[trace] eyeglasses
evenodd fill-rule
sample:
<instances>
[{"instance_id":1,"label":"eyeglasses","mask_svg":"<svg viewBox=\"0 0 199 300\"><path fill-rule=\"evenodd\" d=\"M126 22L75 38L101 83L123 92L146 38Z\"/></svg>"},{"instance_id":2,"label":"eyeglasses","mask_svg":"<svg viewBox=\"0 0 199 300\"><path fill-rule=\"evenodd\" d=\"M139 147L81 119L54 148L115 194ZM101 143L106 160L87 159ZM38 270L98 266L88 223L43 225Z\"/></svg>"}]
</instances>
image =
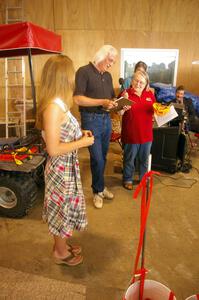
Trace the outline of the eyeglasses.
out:
<instances>
[{"instance_id":1,"label":"eyeglasses","mask_svg":"<svg viewBox=\"0 0 199 300\"><path fill-rule=\"evenodd\" d=\"M135 79L133 79L133 81L140 85L146 85L146 82L144 81L139 80Z\"/></svg>"},{"instance_id":2,"label":"eyeglasses","mask_svg":"<svg viewBox=\"0 0 199 300\"><path fill-rule=\"evenodd\" d=\"M107 67L111 67L114 63L115 65L115 59L110 57L107 57L106 61L108 62Z\"/></svg>"},{"instance_id":3,"label":"eyeglasses","mask_svg":"<svg viewBox=\"0 0 199 300\"><path fill-rule=\"evenodd\" d=\"M108 61L113 64L115 63L115 59L114 58L110 58L109 56Z\"/></svg>"}]
</instances>

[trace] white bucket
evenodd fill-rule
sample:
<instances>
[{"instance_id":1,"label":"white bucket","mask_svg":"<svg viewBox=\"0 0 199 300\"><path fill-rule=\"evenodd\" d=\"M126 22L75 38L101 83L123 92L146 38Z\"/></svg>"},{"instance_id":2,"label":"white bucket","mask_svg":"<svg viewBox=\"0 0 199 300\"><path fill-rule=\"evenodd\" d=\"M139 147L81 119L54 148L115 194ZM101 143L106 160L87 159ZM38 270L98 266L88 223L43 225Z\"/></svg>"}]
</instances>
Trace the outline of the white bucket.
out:
<instances>
[{"instance_id":1,"label":"white bucket","mask_svg":"<svg viewBox=\"0 0 199 300\"><path fill-rule=\"evenodd\" d=\"M169 300L169 298L171 290L162 284L156 281L152 280L145 280L144 283L144 291L143 300L147 299L154 300ZM128 300L139 300L139 291L140 281L138 281L129 286L129 287L125 295L125 299ZM176 300L175 296L174 299L175 300Z\"/></svg>"},{"instance_id":2,"label":"white bucket","mask_svg":"<svg viewBox=\"0 0 199 300\"><path fill-rule=\"evenodd\" d=\"M198 299L196 295L193 295L189 297L184 300L197 300Z\"/></svg>"}]
</instances>

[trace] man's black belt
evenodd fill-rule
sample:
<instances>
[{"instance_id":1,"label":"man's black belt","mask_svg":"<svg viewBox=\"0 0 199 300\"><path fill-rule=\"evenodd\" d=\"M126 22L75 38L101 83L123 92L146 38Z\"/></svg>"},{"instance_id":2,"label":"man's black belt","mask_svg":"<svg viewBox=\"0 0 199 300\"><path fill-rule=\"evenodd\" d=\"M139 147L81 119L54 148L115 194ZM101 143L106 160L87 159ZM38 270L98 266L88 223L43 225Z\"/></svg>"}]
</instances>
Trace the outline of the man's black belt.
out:
<instances>
[{"instance_id":1,"label":"man's black belt","mask_svg":"<svg viewBox=\"0 0 199 300\"><path fill-rule=\"evenodd\" d=\"M107 114L110 113L104 110L97 111L93 111L83 110L81 108L80 113L83 112L97 114Z\"/></svg>"}]
</instances>

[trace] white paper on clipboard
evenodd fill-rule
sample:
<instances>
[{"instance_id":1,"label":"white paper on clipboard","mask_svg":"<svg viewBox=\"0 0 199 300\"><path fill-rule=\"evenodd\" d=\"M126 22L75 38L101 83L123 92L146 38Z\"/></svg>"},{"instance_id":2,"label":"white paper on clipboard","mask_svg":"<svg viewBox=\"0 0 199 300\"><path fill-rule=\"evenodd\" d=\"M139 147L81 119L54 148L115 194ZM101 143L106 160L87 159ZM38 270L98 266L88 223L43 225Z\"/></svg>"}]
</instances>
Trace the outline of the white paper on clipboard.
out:
<instances>
[{"instance_id":1,"label":"white paper on clipboard","mask_svg":"<svg viewBox=\"0 0 199 300\"><path fill-rule=\"evenodd\" d=\"M167 123L177 117L178 115L173 105L172 104L168 112L164 115L160 116L155 113L154 112L154 117L158 126L159 127Z\"/></svg>"}]
</instances>

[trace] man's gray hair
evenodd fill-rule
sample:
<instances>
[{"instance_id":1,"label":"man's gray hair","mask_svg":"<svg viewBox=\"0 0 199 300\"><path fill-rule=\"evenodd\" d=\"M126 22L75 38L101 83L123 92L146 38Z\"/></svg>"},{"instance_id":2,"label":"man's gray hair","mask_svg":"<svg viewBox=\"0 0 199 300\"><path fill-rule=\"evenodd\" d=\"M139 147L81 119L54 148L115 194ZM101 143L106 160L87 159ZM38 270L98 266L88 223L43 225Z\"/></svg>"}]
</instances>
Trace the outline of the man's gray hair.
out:
<instances>
[{"instance_id":1,"label":"man's gray hair","mask_svg":"<svg viewBox=\"0 0 199 300\"><path fill-rule=\"evenodd\" d=\"M96 64L97 64L104 60L108 55L112 56L116 56L118 52L117 52L116 48L115 48L111 45L105 45L101 47L96 53L93 58L93 62Z\"/></svg>"}]
</instances>

